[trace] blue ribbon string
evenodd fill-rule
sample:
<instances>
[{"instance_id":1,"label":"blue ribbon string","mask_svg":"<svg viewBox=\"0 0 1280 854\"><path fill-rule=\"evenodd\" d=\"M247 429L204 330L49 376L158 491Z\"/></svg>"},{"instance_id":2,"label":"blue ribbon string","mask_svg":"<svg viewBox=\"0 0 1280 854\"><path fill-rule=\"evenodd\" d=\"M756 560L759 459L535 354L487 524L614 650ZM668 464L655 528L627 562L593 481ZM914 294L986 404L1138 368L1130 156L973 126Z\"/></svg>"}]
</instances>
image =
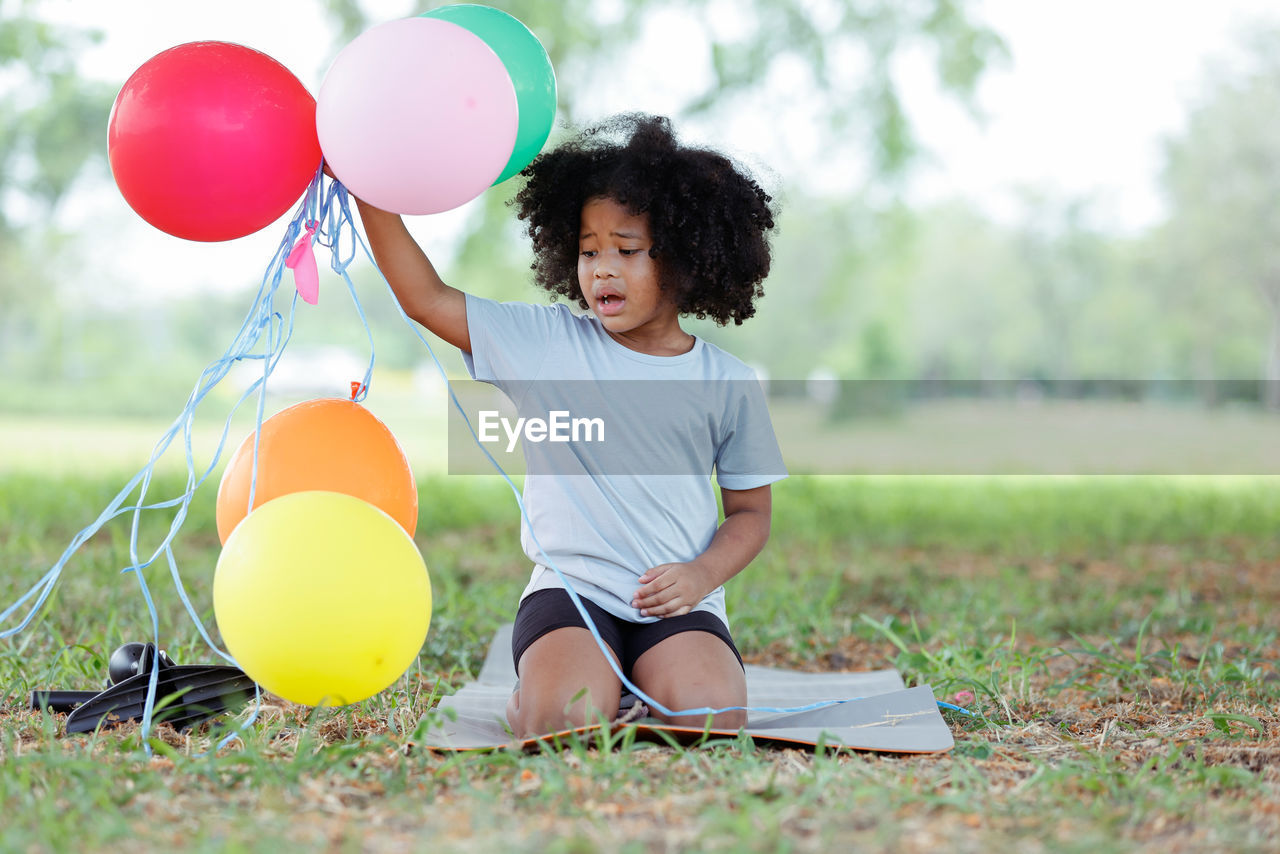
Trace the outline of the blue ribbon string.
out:
<instances>
[{"instance_id":1,"label":"blue ribbon string","mask_svg":"<svg viewBox=\"0 0 1280 854\"><path fill-rule=\"evenodd\" d=\"M146 464L129 480L94 521L77 533L51 568L24 593L0 613L0 627L31 604L15 625L0 630L0 639L14 636L28 628L46 603L72 558L87 541L112 520L132 514L129 541L129 563L120 572L135 574L150 618L152 638L159 649L159 618L144 571L163 556L182 602L208 646L223 659L234 664L234 659L213 642L184 588L172 545L186 519L193 494L209 479L221 459L235 414L250 397L256 395L256 433L260 435L265 407L267 383L291 337L298 296L293 293L287 317L274 307L285 269L285 258L307 222L317 218L319 205L320 170L319 166L265 273L249 312L226 351L203 370L181 413L157 442ZM192 445L192 428L197 410L212 389L221 382L238 362L261 363L261 373L237 399L224 421L218 444L207 467L198 469ZM185 491L176 497L148 502L155 466L181 434L187 472ZM164 539L150 555L142 556L139 546L140 525L144 512L177 508ZM159 673L159 655L152 665L141 730L143 743L150 755L150 734ZM217 748L225 746L257 718L257 704L248 720L218 743ZM366 383L372 371L372 355ZM260 693L255 691L255 699L260 704Z\"/></svg>"}]
</instances>

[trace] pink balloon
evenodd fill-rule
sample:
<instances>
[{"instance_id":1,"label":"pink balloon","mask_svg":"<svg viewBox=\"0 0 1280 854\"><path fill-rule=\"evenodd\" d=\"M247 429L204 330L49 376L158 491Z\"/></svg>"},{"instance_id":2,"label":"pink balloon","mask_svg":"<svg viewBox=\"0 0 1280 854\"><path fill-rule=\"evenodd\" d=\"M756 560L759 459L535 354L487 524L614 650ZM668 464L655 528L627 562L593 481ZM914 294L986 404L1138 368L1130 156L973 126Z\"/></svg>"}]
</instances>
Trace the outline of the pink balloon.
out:
<instances>
[{"instance_id":1,"label":"pink balloon","mask_svg":"<svg viewBox=\"0 0 1280 854\"><path fill-rule=\"evenodd\" d=\"M285 266L293 271L295 286L300 296L306 302L315 306L318 302L318 268L312 245L318 224L314 222L307 226L304 232L296 242L286 259Z\"/></svg>"},{"instance_id":2,"label":"pink balloon","mask_svg":"<svg viewBox=\"0 0 1280 854\"><path fill-rule=\"evenodd\" d=\"M502 60L480 37L458 25L438 19L415 17L387 22L365 31L340 51L322 83L317 100L316 123L321 150L335 176L354 194L378 208L401 214L428 214L452 209L480 195L499 176L513 152L518 126L518 107L514 87Z\"/></svg>"}]
</instances>

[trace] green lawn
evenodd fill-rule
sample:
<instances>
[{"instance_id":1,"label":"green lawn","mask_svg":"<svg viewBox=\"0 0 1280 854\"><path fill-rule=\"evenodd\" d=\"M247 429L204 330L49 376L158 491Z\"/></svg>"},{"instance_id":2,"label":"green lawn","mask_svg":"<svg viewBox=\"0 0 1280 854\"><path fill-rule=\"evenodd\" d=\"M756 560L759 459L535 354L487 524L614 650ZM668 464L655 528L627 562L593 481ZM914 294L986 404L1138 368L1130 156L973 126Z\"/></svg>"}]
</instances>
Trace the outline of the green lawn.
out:
<instances>
[{"instance_id":1,"label":"green lawn","mask_svg":"<svg viewBox=\"0 0 1280 854\"><path fill-rule=\"evenodd\" d=\"M438 755L416 748L414 733L437 699L475 674L494 627L509 619L525 575L512 496L496 478L423 475L418 541L432 574L436 602L430 634L416 666L390 690L355 707L318 711L270 701L243 739L208 757L214 735L156 729L148 759L134 727L69 738L59 734L59 718L26 711L28 692L37 687L94 688L103 684L106 657L119 642L149 637L149 620L134 578L118 572L129 561L125 519L107 526L76 554L36 625L0 645L0 850L251 850L630 851L1037 850L1262 850L1280 838L1280 480L1272 478L1136 478L796 477L776 487L774 533L765 554L729 588L736 635L748 661L817 670L899 667L909 684L931 683L940 699L962 698L978 715L947 714L958 748L941 756L906 757L764 749L741 739L689 748L629 742L605 751L588 742L547 754ZM46 570L127 479L125 475L12 471L0 476L0 602L11 602ZM211 484L197 494L176 552L192 602L212 627L210 583L218 551ZM180 663L213 662L161 566L147 571L160 614L162 643ZM146 517L143 544L159 539L168 519ZM182 492L182 479L163 476L152 497Z\"/></svg>"}]
</instances>

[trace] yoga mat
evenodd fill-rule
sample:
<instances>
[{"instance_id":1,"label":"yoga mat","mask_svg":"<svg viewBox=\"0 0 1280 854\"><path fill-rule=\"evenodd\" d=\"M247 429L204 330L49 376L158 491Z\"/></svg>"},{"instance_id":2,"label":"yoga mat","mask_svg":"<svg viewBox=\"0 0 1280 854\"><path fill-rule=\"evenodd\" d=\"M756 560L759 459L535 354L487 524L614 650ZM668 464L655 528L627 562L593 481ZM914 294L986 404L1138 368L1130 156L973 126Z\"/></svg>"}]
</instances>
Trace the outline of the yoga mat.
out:
<instances>
[{"instance_id":1,"label":"yoga mat","mask_svg":"<svg viewBox=\"0 0 1280 854\"><path fill-rule=\"evenodd\" d=\"M745 731L758 742L783 746L815 748L819 743L858 750L903 753L936 753L950 750L955 744L929 685L906 688L896 670L815 673L746 665L748 706L791 708L834 699L845 702L805 712L779 713L749 711ZM504 709L517 680L510 653L511 625L505 625L496 632L478 678L440 701L438 720L427 730L420 745L438 751L482 750L509 747L535 749L568 735L569 731L527 739L514 739L507 729ZM666 725L651 717L618 726L636 727L636 737L653 740L667 736L685 744L708 735L704 729ZM710 730L710 736L735 738L737 731ZM599 725L576 730L584 734L600 729Z\"/></svg>"}]
</instances>

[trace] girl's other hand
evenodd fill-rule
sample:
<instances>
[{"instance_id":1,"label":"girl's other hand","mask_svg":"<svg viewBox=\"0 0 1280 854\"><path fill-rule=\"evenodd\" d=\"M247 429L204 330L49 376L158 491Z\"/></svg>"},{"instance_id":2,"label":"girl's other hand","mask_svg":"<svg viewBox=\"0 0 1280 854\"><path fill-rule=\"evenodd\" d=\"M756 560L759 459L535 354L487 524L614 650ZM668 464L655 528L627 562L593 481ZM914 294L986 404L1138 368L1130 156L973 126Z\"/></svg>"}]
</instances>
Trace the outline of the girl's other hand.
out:
<instances>
[{"instance_id":1,"label":"girl's other hand","mask_svg":"<svg viewBox=\"0 0 1280 854\"><path fill-rule=\"evenodd\" d=\"M716 585L712 584L705 571L695 562L663 564L648 570L638 578L641 585L633 596L632 606L640 611L641 616L671 617L689 613Z\"/></svg>"}]
</instances>

